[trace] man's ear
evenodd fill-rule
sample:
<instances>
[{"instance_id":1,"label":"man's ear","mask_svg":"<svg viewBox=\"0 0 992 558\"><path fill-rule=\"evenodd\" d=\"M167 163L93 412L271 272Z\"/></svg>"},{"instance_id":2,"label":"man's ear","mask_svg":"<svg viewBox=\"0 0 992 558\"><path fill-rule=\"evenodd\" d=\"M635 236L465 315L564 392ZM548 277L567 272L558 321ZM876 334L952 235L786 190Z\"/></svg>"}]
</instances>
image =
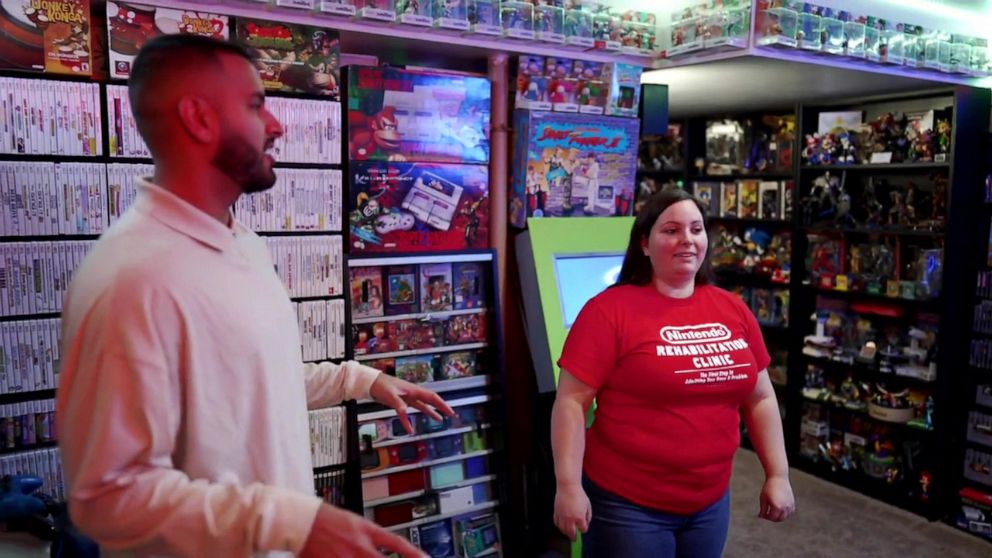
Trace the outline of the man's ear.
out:
<instances>
[{"instance_id":1,"label":"man's ear","mask_svg":"<svg viewBox=\"0 0 992 558\"><path fill-rule=\"evenodd\" d=\"M188 95L182 97L179 101L177 109L181 124L188 134L195 140L203 144L211 143L216 139L219 133L219 121L215 109L204 99L197 96Z\"/></svg>"}]
</instances>

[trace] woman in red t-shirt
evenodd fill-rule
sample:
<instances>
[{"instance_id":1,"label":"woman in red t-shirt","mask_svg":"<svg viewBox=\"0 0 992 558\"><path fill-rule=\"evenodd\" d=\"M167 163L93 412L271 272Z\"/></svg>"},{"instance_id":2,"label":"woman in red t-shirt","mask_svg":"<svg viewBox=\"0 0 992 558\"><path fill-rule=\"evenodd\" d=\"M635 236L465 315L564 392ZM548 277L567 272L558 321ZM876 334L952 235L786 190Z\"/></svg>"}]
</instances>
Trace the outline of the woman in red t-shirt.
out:
<instances>
[{"instance_id":1,"label":"woman in red t-shirt","mask_svg":"<svg viewBox=\"0 0 992 558\"><path fill-rule=\"evenodd\" d=\"M740 410L767 476L760 497L760 517L781 522L795 510L778 405L766 369L770 360L755 317L737 296L707 284L702 269L708 249L704 206L683 190L665 190L648 200L637 216L617 284L591 299L583 308L569 332L559 363L561 374L551 422L557 484L554 521L562 532L574 540L581 530L586 557L718 557L723 553L729 522L729 485L734 454L740 442ZM585 431L585 416L594 397L598 402L593 427Z\"/></svg>"}]
</instances>

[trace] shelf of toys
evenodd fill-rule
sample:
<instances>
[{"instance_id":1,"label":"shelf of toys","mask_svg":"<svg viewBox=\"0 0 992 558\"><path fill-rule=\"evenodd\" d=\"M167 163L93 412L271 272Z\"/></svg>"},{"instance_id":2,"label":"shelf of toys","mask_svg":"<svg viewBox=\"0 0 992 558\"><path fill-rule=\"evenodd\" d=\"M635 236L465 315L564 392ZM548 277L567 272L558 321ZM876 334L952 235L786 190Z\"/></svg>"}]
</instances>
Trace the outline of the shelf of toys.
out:
<instances>
[{"instance_id":1,"label":"shelf of toys","mask_svg":"<svg viewBox=\"0 0 992 558\"><path fill-rule=\"evenodd\" d=\"M790 392L787 443L795 465L834 482L855 488L933 520L945 516L955 474L943 456L953 451L956 407L963 396L955 372L961 365L959 309L969 281L960 268L975 246L975 234L968 230L975 180L959 161L976 162L973 150L985 137L968 120L989 118L988 91L956 89L928 94L800 107L799 135L805 139L798 166L794 278L792 317L800 332L798 358L790 362Z\"/></svg>"},{"instance_id":2,"label":"shelf of toys","mask_svg":"<svg viewBox=\"0 0 992 558\"><path fill-rule=\"evenodd\" d=\"M669 3L668 12L660 14L664 25L659 40L664 55L655 67L661 68L718 61L738 57L760 57L770 61L800 62L840 68L855 68L873 72L957 84L977 84L992 75L988 31L977 24L980 13L970 17L957 8L922 7L889 3L866 6L863 2L843 1L804 2L793 0L724 0L705 2L684 0Z\"/></svg>"},{"instance_id":3,"label":"shelf of toys","mask_svg":"<svg viewBox=\"0 0 992 558\"><path fill-rule=\"evenodd\" d=\"M190 0L149 0L143 4L190 9L204 9L206 3L211 10L238 17L250 17L334 28L339 32L347 51L367 53L376 49L378 43L388 43L394 52L445 50L447 56L464 56L467 52L484 57L491 53L533 54L539 56L573 56L600 62L620 62L650 68L658 55L657 13L628 9L629 2L600 0L571 0L556 2L481 0L216 0L209 2Z\"/></svg>"}]
</instances>

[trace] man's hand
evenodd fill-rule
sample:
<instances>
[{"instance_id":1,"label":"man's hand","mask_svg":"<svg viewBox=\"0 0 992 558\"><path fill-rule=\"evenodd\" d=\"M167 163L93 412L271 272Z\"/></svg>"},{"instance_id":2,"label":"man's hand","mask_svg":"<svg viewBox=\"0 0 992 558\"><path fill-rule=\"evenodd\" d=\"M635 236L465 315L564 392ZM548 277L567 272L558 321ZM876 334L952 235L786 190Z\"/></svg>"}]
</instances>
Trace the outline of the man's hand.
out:
<instances>
[{"instance_id":1,"label":"man's hand","mask_svg":"<svg viewBox=\"0 0 992 558\"><path fill-rule=\"evenodd\" d=\"M407 414L408 405L414 407L437 421L443 420L441 414L453 416L454 412L440 396L432 391L417 385L381 372L369 389L370 395L375 401L395 409L406 431L411 434L416 434Z\"/></svg>"},{"instance_id":2,"label":"man's hand","mask_svg":"<svg viewBox=\"0 0 992 558\"><path fill-rule=\"evenodd\" d=\"M380 550L397 553L403 558L428 558L426 554L398 535L391 533L356 514L323 504L319 509L309 536L299 558L382 558L383 554Z\"/></svg>"}]
</instances>

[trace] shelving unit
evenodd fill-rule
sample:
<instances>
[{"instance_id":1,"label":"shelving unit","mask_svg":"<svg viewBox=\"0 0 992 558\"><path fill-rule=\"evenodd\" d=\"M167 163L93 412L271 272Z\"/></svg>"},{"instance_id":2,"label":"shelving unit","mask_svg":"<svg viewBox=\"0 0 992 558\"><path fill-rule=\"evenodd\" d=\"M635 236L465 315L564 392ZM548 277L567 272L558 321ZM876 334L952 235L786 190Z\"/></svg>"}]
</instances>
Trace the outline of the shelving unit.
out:
<instances>
[{"instance_id":1,"label":"shelving unit","mask_svg":"<svg viewBox=\"0 0 992 558\"><path fill-rule=\"evenodd\" d=\"M452 309L437 311L418 311L354 319L351 326L352 347L369 327L379 327L383 337L375 344L392 342L390 327L402 323L438 324L454 318L473 318L485 320L486 341L361 355L355 358L444 394L457 416L438 424L412 408L411 420L419 430L413 436L404 432L397 436L397 426L387 426L397 413L370 401L358 401L356 420L359 443L357 450L364 467L360 475L365 515L416 542L422 528L435 529L442 521L450 524L441 528L455 531L454 521L483 512L496 511L504 505L507 480L502 449L503 404L502 389L502 347L499 332L498 298L492 286L497 284L492 251L433 253L355 258L350 259L352 285L382 277L384 298L389 299L390 277L398 270L422 277L426 270L450 277L449 282L459 284L458 269L483 277L480 298L452 300ZM448 355L476 355L463 361L472 363L465 377L447 378ZM467 504L443 512L441 500L462 497ZM419 508L436 511L420 518ZM426 379L422 377L425 367L431 368ZM479 305L460 309L459 304Z\"/></svg>"},{"instance_id":2,"label":"shelving unit","mask_svg":"<svg viewBox=\"0 0 992 558\"><path fill-rule=\"evenodd\" d=\"M956 482L951 460L938 457L953 454L960 445L954 432L966 396L958 378L966 353L961 340L965 336L959 313L966 305L963 294L973 287L973 274L967 271L976 243L973 214L978 173L970 168L979 158L974 149L985 141L985 131L974 122L988 122L990 100L988 91L954 87L932 92L835 101L831 104L799 106L801 136L815 131L819 111L861 110L869 122L885 111L922 111L950 106L953 110L951 153L947 162L817 166L797 165L797 234L794 238L792 320L795 332L790 343L796 355L790 362L787 407L786 440L791 465L933 520L946 517ZM814 179L828 172L841 179L842 188L851 193L852 209L860 215L864 210L857 204L867 181L885 180L885 195L936 174L948 180L944 229L854 225L837 222L809 222L802 207L808 200ZM800 354L806 336L814 332L810 317L815 312L848 312L872 323L880 350L893 340L885 335L899 334L908 342L907 331L929 315L938 317L934 381L881 371L885 357L875 356L869 364L843 362ZM839 268L830 273L859 275L844 247L888 242L894 254L896 278L904 278L913 249L943 248L940 295L930 298L915 292L907 299L904 284L895 297L883 282L879 293L866 292L855 280L839 290L836 278L828 273L823 281L809 267L817 246L807 240L811 234L840 241ZM880 421L865 410L846 408L840 382L846 377L858 391L865 385L876 393L884 385L891 393L906 388L913 394L932 397L931 424ZM820 380L819 369L840 399L826 401L803 397L803 386ZM876 459L887 464L886 479L866 462ZM818 452L811 442L817 436L822 441ZM919 208L917 219L930 218ZM886 209L893 202L884 199Z\"/></svg>"}]
</instances>

